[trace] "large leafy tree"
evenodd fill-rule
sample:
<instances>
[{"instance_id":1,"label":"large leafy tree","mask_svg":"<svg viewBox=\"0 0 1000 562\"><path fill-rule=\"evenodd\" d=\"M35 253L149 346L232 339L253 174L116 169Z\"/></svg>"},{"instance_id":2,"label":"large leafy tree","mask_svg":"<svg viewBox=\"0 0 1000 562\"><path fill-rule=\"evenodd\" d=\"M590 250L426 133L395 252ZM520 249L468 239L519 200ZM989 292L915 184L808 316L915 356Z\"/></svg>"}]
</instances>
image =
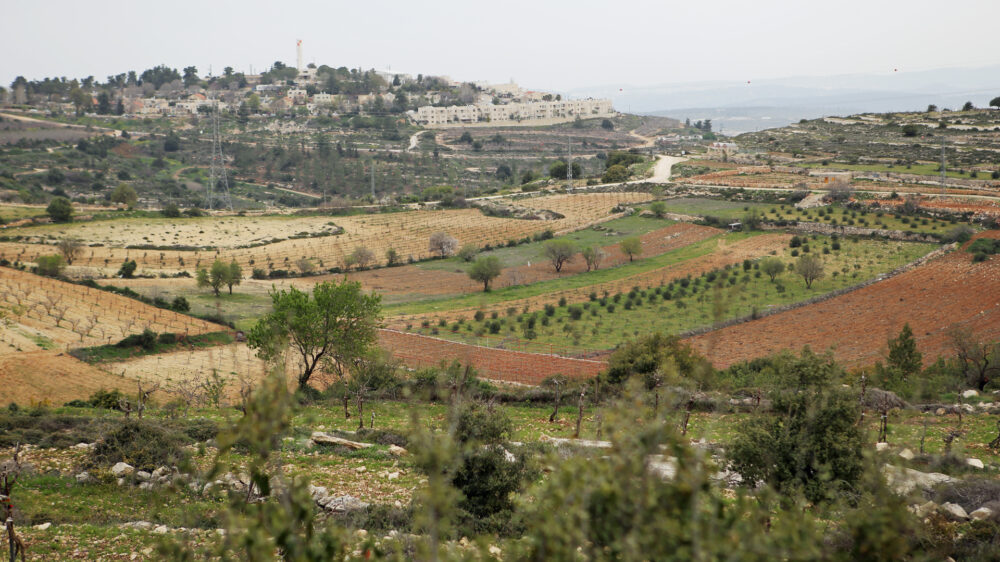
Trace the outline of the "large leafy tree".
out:
<instances>
[{"instance_id":1,"label":"large leafy tree","mask_svg":"<svg viewBox=\"0 0 1000 562\"><path fill-rule=\"evenodd\" d=\"M553 265L555 272L559 273L564 265L571 260L577 250L575 246L570 240L551 240L545 243L543 250L543 254L550 262Z\"/></svg>"},{"instance_id":2,"label":"large leafy tree","mask_svg":"<svg viewBox=\"0 0 1000 562\"><path fill-rule=\"evenodd\" d=\"M217 298L220 294L220 291L222 286L230 283L232 270L228 264L221 260L215 260L210 269L199 269L196 274L196 282L198 287L210 287Z\"/></svg>"},{"instance_id":3,"label":"large leafy tree","mask_svg":"<svg viewBox=\"0 0 1000 562\"><path fill-rule=\"evenodd\" d=\"M502 266L499 259L495 256L484 256L477 259L468 270L468 274L471 279L484 283L484 292L489 291L492 280L499 276L502 270Z\"/></svg>"},{"instance_id":4,"label":"large leafy tree","mask_svg":"<svg viewBox=\"0 0 1000 562\"><path fill-rule=\"evenodd\" d=\"M251 330L248 337L248 345L257 351L258 356L266 361L278 360L289 346L301 359L301 369L298 375L299 388L306 387L317 368L325 363L338 370L348 369L360 358L369 354L375 344L381 315L381 297L376 294L364 294L359 283L344 280L340 282L322 282L314 287L312 295L294 288L271 292L273 311L259 321Z\"/></svg>"}]
</instances>

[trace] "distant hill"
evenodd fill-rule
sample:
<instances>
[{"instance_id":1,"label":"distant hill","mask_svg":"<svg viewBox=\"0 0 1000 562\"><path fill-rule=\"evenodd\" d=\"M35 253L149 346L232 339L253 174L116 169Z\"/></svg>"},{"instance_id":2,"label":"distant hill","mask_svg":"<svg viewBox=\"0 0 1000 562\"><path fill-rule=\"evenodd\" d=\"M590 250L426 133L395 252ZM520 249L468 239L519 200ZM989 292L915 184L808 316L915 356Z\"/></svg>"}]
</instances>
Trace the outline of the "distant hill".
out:
<instances>
[{"instance_id":1,"label":"distant hill","mask_svg":"<svg viewBox=\"0 0 1000 562\"><path fill-rule=\"evenodd\" d=\"M667 116L682 119L712 119L715 129L733 134L786 125L804 118L874 112L925 110L929 103L958 110L967 100L981 107L1000 94L1000 65L977 68L952 68L913 72L890 72L880 75L844 75L821 77L797 77L743 81L721 81L669 84L641 87L606 86L574 90L569 94L612 98L617 110L635 113Z\"/></svg>"}]
</instances>

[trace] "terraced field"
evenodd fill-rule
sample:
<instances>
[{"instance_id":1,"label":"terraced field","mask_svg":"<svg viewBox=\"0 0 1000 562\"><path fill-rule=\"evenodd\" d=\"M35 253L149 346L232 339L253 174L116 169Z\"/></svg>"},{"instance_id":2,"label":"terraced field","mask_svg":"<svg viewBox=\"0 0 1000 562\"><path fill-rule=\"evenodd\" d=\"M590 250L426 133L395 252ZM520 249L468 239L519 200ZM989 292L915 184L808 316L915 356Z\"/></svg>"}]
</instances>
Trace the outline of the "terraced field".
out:
<instances>
[{"instance_id":1,"label":"terraced field","mask_svg":"<svg viewBox=\"0 0 1000 562\"><path fill-rule=\"evenodd\" d=\"M808 344L815 350L832 349L837 360L851 366L866 366L882 359L887 339L897 336L904 323L909 322L926 365L937 357L953 353L948 332L953 325L968 328L978 337L988 341L1000 340L1000 257L994 255L981 263L973 263L968 253L957 251L887 280L830 300L691 338L690 343L703 352L711 351L710 358L719 367L786 349L796 350ZM990 231L980 236L1000 237L1000 232Z\"/></svg>"},{"instance_id":2,"label":"terraced field","mask_svg":"<svg viewBox=\"0 0 1000 562\"><path fill-rule=\"evenodd\" d=\"M373 251L376 262L385 263L385 251L393 247L404 260L429 258L428 239L434 232L443 231L458 239L461 244L496 245L551 229L557 233L568 232L613 218L612 209L617 205L648 201L652 196L642 193L596 193L546 196L516 201L519 206L559 213L563 218L546 221L490 217L475 209L417 211L341 217L279 218L245 217L182 219L148 219L141 221L106 221L8 229L4 234L9 237L20 236L37 243L9 242L0 243L0 256L12 261L32 262L40 255L58 253L53 242L62 237L75 236L97 246L88 247L74 263L74 267L94 269L105 275L113 273L124 259L136 259L140 271L182 271L205 266L216 259L235 260L245 268L292 269L300 259L310 259L317 268L344 267L344 257L360 247ZM184 251L157 248L174 245L208 246L212 249ZM343 234L329 236L337 227L343 228ZM252 248L239 248L250 244L262 244Z\"/></svg>"}]
</instances>

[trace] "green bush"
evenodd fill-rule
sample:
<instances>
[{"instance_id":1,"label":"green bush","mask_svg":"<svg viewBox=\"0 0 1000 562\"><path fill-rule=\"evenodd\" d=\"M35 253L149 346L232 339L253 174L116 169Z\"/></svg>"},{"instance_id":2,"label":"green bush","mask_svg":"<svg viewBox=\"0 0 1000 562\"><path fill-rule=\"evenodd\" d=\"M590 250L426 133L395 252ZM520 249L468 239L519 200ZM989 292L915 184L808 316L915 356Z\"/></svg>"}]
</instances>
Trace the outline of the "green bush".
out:
<instances>
[{"instance_id":1,"label":"green bush","mask_svg":"<svg viewBox=\"0 0 1000 562\"><path fill-rule=\"evenodd\" d=\"M136 347L140 347L148 351L153 350L157 342L157 333L147 328L140 334L132 334L119 341L116 346L120 348Z\"/></svg>"},{"instance_id":2,"label":"green bush","mask_svg":"<svg viewBox=\"0 0 1000 562\"><path fill-rule=\"evenodd\" d=\"M120 462L128 463L138 470L154 470L161 466L175 466L184 459L184 453L181 447L181 439L168 433L158 426L146 421L128 421L102 437L96 444L89 459L96 466L110 466Z\"/></svg>"},{"instance_id":3,"label":"green bush","mask_svg":"<svg viewBox=\"0 0 1000 562\"><path fill-rule=\"evenodd\" d=\"M115 410L119 407L120 400L126 398L126 395L117 389L109 391L102 389L92 394L88 400L90 407Z\"/></svg>"}]
</instances>

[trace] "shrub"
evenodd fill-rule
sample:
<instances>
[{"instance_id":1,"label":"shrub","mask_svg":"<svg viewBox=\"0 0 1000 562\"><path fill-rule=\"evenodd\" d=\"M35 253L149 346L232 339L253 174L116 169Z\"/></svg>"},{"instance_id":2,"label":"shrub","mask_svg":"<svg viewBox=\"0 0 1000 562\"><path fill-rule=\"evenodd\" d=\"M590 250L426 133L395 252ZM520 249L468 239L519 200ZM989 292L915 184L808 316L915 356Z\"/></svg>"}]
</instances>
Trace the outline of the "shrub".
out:
<instances>
[{"instance_id":1,"label":"shrub","mask_svg":"<svg viewBox=\"0 0 1000 562\"><path fill-rule=\"evenodd\" d=\"M157 340L157 333L147 328L140 334L133 334L126 337L119 341L115 346L121 348L136 347L141 347L146 350L151 350L155 347Z\"/></svg>"},{"instance_id":2,"label":"shrub","mask_svg":"<svg viewBox=\"0 0 1000 562\"><path fill-rule=\"evenodd\" d=\"M116 389L109 391L102 389L92 394L87 402L91 407L114 410L119 408L120 400L127 397L122 392Z\"/></svg>"},{"instance_id":3,"label":"shrub","mask_svg":"<svg viewBox=\"0 0 1000 562\"><path fill-rule=\"evenodd\" d=\"M61 273L65 265L62 255L48 255L46 256L40 256L36 258L37 270L37 274L52 277L58 277Z\"/></svg>"},{"instance_id":4,"label":"shrub","mask_svg":"<svg viewBox=\"0 0 1000 562\"><path fill-rule=\"evenodd\" d=\"M162 466L174 466L183 460L184 454L177 437L169 434L160 427L149 422L136 420L127 422L118 428L106 434L96 444L91 454L90 461L97 466L108 466L121 462L128 463L137 469L150 471Z\"/></svg>"},{"instance_id":5,"label":"shrub","mask_svg":"<svg viewBox=\"0 0 1000 562\"><path fill-rule=\"evenodd\" d=\"M170 305L171 310L178 312L185 313L190 311L190 306L188 302L185 297L181 296L176 296L173 300Z\"/></svg>"}]
</instances>

